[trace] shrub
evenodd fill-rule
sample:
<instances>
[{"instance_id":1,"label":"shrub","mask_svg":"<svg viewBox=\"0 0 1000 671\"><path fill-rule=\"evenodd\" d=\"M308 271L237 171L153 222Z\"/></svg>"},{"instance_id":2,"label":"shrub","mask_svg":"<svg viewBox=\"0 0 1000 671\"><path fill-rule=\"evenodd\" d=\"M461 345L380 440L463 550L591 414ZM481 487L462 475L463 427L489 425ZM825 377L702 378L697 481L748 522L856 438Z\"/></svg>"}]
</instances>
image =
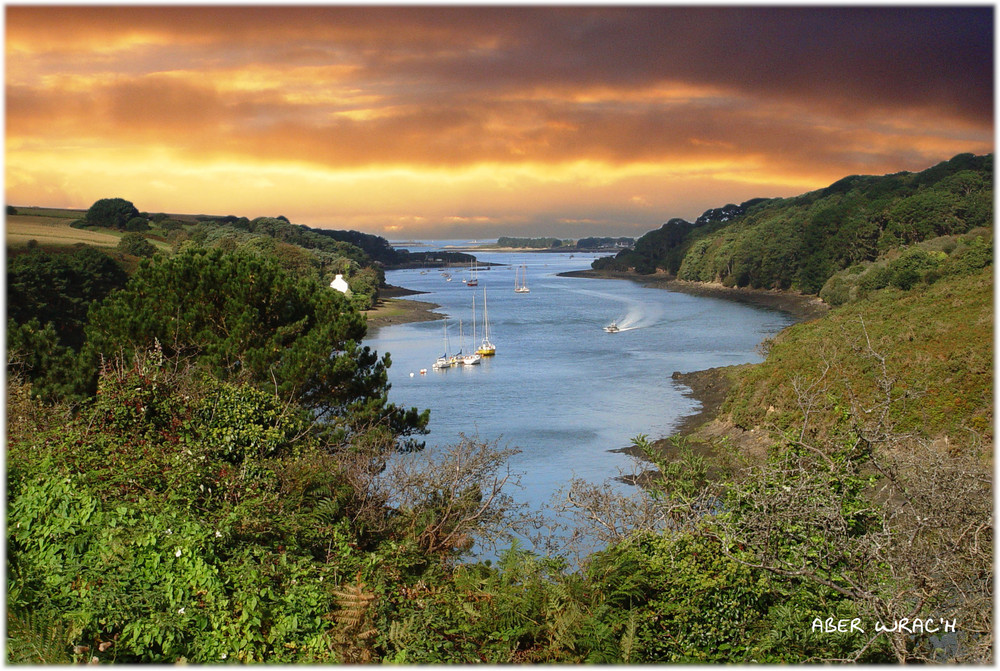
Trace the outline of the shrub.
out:
<instances>
[{"instance_id":1,"label":"shrub","mask_svg":"<svg viewBox=\"0 0 1000 671\"><path fill-rule=\"evenodd\" d=\"M150 230L147 219L138 215L128 220L125 225L124 230L138 232Z\"/></svg>"},{"instance_id":2,"label":"shrub","mask_svg":"<svg viewBox=\"0 0 1000 671\"><path fill-rule=\"evenodd\" d=\"M146 258L153 256L157 250L140 232L129 232L124 234L117 245L117 249L123 253Z\"/></svg>"}]
</instances>

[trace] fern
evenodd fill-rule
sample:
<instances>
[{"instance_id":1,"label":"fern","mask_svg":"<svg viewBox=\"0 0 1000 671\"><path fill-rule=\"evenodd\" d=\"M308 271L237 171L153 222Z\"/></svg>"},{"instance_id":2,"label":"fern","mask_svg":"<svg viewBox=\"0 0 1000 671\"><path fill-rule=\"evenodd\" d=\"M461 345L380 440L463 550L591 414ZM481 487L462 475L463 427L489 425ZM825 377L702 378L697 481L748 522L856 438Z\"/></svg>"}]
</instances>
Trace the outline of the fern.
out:
<instances>
[{"instance_id":1,"label":"fern","mask_svg":"<svg viewBox=\"0 0 1000 671\"><path fill-rule=\"evenodd\" d=\"M628 664L632 662L631 658L635 646L636 640L637 621L635 612L633 610L629 615L624 634L622 635L620 647L621 653L621 664Z\"/></svg>"},{"instance_id":2,"label":"fern","mask_svg":"<svg viewBox=\"0 0 1000 671\"><path fill-rule=\"evenodd\" d=\"M337 498L323 498L313 507L308 516L319 525L327 525L332 524L339 519L342 508L342 502Z\"/></svg>"},{"instance_id":3,"label":"fern","mask_svg":"<svg viewBox=\"0 0 1000 671\"><path fill-rule=\"evenodd\" d=\"M346 585L339 589L332 590L338 609L329 616L338 625L330 633L332 639L331 648L339 653L342 663L370 663L373 659L374 654L369 640L377 636L378 630L374 625L374 607L377 597L374 593L364 591L366 586L358 574L356 583Z\"/></svg>"},{"instance_id":4,"label":"fern","mask_svg":"<svg viewBox=\"0 0 1000 671\"><path fill-rule=\"evenodd\" d=\"M68 664L73 661L69 651L66 626L60 619L50 613L28 612L17 614L11 612L8 616L7 643L7 662L12 665L47 665Z\"/></svg>"}]
</instances>

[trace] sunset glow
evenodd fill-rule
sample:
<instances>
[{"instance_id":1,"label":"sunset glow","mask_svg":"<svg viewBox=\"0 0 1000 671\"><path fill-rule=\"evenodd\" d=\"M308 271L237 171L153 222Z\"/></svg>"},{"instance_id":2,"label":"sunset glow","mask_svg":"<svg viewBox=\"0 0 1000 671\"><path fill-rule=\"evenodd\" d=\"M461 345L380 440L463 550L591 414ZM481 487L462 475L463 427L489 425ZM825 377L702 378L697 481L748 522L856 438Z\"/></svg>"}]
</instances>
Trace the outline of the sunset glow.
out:
<instances>
[{"instance_id":1,"label":"sunset glow","mask_svg":"<svg viewBox=\"0 0 1000 671\"><path fill-rule=\"evenodd\" d=\"M85 208L101 197L126 197L142 211L288 217L294 223L327 228L351 228L392 237L484 237L502 235L640 235L674 216L692 220L707 209L756 197L789 196L822 187L846 175L921 170L961 152L993 152L993 8L596 7L104 6L8 6L6 10L6 200L11 205Z\"/></svg>"}]
</instances>

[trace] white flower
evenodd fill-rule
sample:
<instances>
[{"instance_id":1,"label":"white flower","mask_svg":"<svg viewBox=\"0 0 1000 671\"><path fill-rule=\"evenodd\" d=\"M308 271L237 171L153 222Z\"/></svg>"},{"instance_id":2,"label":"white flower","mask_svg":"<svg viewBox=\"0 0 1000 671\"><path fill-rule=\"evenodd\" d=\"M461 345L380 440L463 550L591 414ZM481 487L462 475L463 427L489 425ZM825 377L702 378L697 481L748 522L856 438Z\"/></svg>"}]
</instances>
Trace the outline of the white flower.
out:
<instances>
[{"instance_id":1,"label":"white flower","mask_svg":"<svg viewBox=\"0 0 1000 671\"><path fill-rule=\"evenodd\" d=\"M186 608L182 607L176 612L179 614L184 614Z\"/></svg>"},{"instance_id":2,"label":"white flower","mask_svg":"<svg viewBox=\"0 0 1000 671\"><path fill-rule=\"evenodd\" d=\"M216 530L215 533L215 537L220 538L222 537L222 535L220 531Z\"/></svg>"},{"instance_id":3,"label":"white flower","mask_svg":"<svg viewBox=\"0 0 1000 671\"><path fill-rule=\"evenodd\" d=\"M226 659L227 657L227 653L223 653L220 655L220 659Z\"/></svg>"},{"instance_id":4,"label":"white flower","mask_svg":"<svg viewBox=\"0 0 1000 671\"><path fill-rule=\"evenodd\" d=\"M175 557L180 557L182 554L182 550L179 548L178 548L175 553Z\"/></svg>"},{"instance_id":5,"label":"white flower","mask_svg":"<svg viewBox=\"0 0 1000 671\"><path fill-rule=\"evenodd\" d=\"M172 529L168 528L165 533L169 535L172 534Z\"/></svg>"}]
</instances>

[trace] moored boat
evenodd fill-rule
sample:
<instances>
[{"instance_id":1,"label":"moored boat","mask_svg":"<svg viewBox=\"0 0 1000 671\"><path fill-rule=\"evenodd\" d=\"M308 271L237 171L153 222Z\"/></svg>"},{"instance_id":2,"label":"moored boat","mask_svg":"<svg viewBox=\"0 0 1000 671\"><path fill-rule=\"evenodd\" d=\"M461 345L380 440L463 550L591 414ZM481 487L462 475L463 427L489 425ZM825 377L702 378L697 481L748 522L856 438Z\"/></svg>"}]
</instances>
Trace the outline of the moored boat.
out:
<instances>
[{"instance_id":1,"label":"moored boat","mask_svg":"<svg viewBox=\"0 0 1000 671\"><path fill-rule=\"evenodd\" d=\"M476 352L478 354L482 356L494 356L497 350L489 338L489 325L486 300L486 291L484 287L484 308L483 312L484 316L484 336L482 342Z\"/></svg>"},{"instance_id":2,"label":"moored boat","mask_svg":"<svg viewBox=\"0 0 1000 671\"><path fill-rule=\"evenodd\" d=\"M528 287L526 281L526 265L522 264L519 269L515 269L515 293L530 293L530 289Z\"/></svg>"}]
</instances>

